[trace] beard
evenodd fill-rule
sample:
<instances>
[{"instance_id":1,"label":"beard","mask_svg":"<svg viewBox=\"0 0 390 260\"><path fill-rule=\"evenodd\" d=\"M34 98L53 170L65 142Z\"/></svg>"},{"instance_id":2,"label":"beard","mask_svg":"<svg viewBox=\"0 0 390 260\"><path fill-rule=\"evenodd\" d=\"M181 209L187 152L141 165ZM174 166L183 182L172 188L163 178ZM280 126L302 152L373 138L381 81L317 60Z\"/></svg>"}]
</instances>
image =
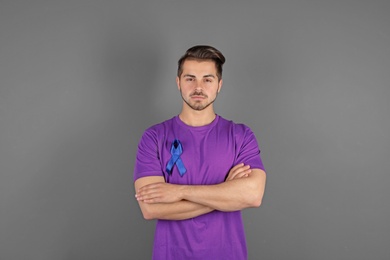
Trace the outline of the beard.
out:
<instances>
[{"instance_id":1,"label":"beard","mask_svg":"<svg viewBox=\"0 0 390 260\"><path fill-rule=\"evenodd\" d=\"M207 103L203 104L202 101L194 101L192 104L190 101L192 96L201 96L205 98L206 100L208 97L208 96L198 91L194 91L194 92L190 94L190 98L187 100L184 98L182 93L180 89L181 96L184 102L192 109L197 111L201 111L205 109L215 102L216 99L218 95L218 91L216 92L215 97L213 100Z\"/></svg>"}]
</instances>

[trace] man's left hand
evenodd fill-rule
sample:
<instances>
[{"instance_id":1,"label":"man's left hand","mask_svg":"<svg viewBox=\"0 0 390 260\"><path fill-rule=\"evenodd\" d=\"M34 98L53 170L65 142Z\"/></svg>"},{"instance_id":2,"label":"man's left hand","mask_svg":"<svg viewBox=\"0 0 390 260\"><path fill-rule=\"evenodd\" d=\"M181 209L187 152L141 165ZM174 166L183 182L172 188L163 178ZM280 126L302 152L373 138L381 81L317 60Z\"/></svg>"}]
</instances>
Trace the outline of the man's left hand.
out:
<instances>
[{"instance_id":1,"label":"man's left hand","mask_svg":"<svg viewBox=\"0 0 390 260\"><path fill-rule=\"evenodd\" d=\"M169 184L164 182L157 182L159 183L154 183L146 185L140 188L136 193L136 199L145 203L173 203L182 200L181 195L180 189L180 185Z\"/></svg>"}]
</instances>

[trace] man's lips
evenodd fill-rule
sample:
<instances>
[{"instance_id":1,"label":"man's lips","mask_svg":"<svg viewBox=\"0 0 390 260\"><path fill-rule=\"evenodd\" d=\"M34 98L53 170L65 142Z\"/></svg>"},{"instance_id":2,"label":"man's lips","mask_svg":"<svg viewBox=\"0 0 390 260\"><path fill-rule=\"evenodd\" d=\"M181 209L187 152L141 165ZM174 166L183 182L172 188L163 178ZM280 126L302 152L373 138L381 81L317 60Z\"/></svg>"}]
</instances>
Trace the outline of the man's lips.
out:
<instances>
[{"instance_id":1,"label":"man's lips","mask_svg":"<svg viewBox=\"0 0 390 260\"><path fill-rule=\"evenodd\" d=\"M203 99L207 97L203 95L202 95L191 95L191 98L196 99Z\"/></svg>"}]
</instances>

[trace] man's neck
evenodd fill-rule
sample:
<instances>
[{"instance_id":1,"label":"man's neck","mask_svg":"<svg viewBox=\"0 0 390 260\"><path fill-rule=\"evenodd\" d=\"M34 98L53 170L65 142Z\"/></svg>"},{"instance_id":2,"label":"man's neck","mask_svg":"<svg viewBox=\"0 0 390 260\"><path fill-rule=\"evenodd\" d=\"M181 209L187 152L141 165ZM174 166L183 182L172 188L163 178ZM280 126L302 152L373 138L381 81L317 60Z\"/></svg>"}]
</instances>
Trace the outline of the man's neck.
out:
<instances>
[{"instance_id":1,"label":"man's neck","mask_svg":"<svg viewBox=\"0 0 390 260\"><path fill-rule=\"evenodd\" d=\"M192 110L188 111L184 109L183 109L179 115L179 117L181 121L190 126L204 126L210 124L216 117L216 115L213 109L198 111Z\"/></svg>"}]
</instances>

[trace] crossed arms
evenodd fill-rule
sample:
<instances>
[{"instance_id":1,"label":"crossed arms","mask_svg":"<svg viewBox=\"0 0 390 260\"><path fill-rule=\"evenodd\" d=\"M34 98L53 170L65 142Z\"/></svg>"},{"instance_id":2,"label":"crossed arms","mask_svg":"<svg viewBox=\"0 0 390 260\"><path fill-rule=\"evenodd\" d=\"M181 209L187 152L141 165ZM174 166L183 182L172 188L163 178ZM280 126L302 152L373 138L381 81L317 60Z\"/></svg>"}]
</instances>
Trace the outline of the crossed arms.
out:
<instances>
[{"instance_id":1,"label":"crossed arms","mask_svg":"<svg viewBox=\"0 0 390 260\"><path fill-rule=\"evenodd\" d=\"M235 211L251 207L259 207L262 201L266 180L266 175L264 171L260 169L250 169L249 165L239 164L231 168L225 182L213 185L181 185L165 183L163 176L155 176L139 178L135 182L136 197L143 215L145 219L155 219L178 220L188 219L211 212L215 210L224 211Z\"/></svg>"}]
</instances>

